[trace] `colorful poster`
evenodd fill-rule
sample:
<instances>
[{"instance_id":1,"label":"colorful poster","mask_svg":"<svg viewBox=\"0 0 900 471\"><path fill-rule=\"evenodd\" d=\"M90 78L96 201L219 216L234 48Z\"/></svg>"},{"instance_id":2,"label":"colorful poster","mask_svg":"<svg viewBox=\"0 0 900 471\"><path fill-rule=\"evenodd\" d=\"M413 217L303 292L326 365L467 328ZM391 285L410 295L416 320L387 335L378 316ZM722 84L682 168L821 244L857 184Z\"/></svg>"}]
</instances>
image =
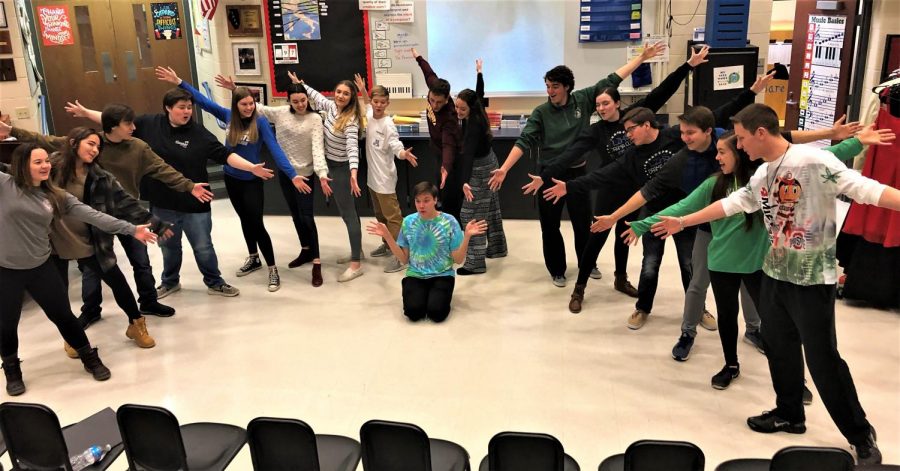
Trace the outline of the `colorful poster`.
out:
<instances>
[{"instance_id":1,"label":"colorful poster","mask_svg":"<svg viewBox=\"0 0 900 471\"><path fill-rule=\"evenodd\" d=\"M180 27L180 19L178 13L178 6L176 2L167 2L163 3L151 3L151 12L155 38L159 40L181 39L182 35L182 31Z\"/></svg>"},{"instance_id":2,"label":"colorful poster","mask_svg":"<svg viewBox=\"0 0 900 471\"><path fill-rule=\"evenodd\" d=\"M69 17L68 7L64 5L58 6L38 6L36 9L40 25L41 34L44 46L55 46L70 45L74 44L74 38Z\"/></svg>"},{"instance_id":3,"label":"colorful poster","mask_svg":"<svg viewBox=\"0 0 900 471\"><path fill-rule=\"evenodd\" d=\"M281 6L283 31L285 40L317 40L321 39L319 3L315 0L281 0Z\"/></svg>"},{"instance_id":4,"label":"colorful poster","mask_svg":"<svg viewBox=\"0 0 900 471\"><path fill-rule=\"evenodd\" d=\"M743 89L744 87L744 82L743 65L737 65L739 66L716 67L713 71L714 90Z\"/></svg>"},{"instance_id":5,"label":"colorful poster","mask_svg":"<svg viewBox=\"0 0 900 471\"><path fill-rule=\"evenodd\" d=\"M295 43L273 43L274 63L277 64L298 64L299 62L298 45Z\"/></svg>"},{"instance_id":6,"label":"colorful poster","mask_svg":"<svg viewBox=\"0 0 900 471\"><path fill-rule=\"evenodd\" d=\"M839 85L841 76L841 57L846 27L846 16L809 15L807 38L804 51L803 72L799 105L798 130L810 130L831 128L835 119ZM830 141L816 141L819 147L830 145Z\"/></svg>"}]
</instances>

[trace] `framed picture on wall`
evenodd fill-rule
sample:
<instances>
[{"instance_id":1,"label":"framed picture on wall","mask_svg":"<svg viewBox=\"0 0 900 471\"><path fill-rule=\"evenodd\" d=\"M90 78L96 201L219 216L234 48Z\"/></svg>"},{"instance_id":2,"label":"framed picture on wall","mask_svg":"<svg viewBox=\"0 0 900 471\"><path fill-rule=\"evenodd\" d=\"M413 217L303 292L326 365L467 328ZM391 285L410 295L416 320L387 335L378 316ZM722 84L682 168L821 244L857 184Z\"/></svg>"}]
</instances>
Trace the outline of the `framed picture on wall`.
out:
<instances>
[{"instance_id":1,"label":"framed picture on wall","mask_svg":"<svg viewBox=\"0 0 900 471\"><path fill-rule=\"evenodd\" d=\"M259 43L232 43L235 75L261 75L261 66L260 62L262 58L260 54Z\"/></svg>"},{"instance_id":2,"label":"framed picture on wall","mask_svg":"<svg viewBox=\"0 0 900 471\"><path fill-rule=\"evenodd\" d=\"M257 103L264 105L268 105L267 98L267 85L262 83L251 83L235 82L235 86L240 87L245 87L249 89L251 94L254 98Z\"/></svg>"},{"instance_id":3,"label":"framed picture on wall","mask_svg":"<svg viewBox=\"0 0 900 471\"><path fill-rule=\"evenodd\" d=\"M226 5L226 17L229 37L263 37L263 23L261 9L261 5Z\"/></svg>"}]
</instances>

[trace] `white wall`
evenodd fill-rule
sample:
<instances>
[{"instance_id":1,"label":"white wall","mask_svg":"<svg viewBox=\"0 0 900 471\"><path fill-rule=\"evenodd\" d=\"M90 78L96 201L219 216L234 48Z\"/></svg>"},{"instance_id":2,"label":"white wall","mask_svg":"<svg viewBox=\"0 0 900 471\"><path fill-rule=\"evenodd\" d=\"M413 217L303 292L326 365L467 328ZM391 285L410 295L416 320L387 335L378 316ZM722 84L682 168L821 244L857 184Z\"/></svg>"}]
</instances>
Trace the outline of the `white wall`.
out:
<instances>
[{"instance_id":1,"label":"white wall","mask_svg":"<svg viewBox=\"0 0 900 471\"><path fill-rule=\"evenodd\" d=\"M0 111L11 116L14 126L33 131L39 131L39 118L37 114L37 99L40 95L40 89L36 90L36 95L32 97L27 77L25 56L16 7L13 1L8 0L4 2L7 21L13 49L12 57L14 60L17 78L16 82L0 82ZM26 109L29 117L22 119L17 117L16 112L18 108ZM8 54L2 54L0 58L10 58Z\"/></svg>"}]
</instances>

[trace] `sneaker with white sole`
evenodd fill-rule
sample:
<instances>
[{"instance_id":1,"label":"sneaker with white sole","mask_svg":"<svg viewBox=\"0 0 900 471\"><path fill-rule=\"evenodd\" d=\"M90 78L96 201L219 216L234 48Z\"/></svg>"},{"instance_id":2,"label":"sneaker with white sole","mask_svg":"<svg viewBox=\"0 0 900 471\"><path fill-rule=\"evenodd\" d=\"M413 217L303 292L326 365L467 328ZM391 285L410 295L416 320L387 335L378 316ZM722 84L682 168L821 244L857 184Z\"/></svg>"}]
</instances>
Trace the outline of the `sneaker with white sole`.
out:
<instances>
[{"instance_id":1,"label":"sneaker with white sole","mask_svg":"<svg viewBox=\"0 0 900 471\"><path fill-rule=\"evenodd\" d=\"M355 270L349 267L338 277L338 282L348 282L353 280L363 275L364 271L362 267Z\"/></svg>"},{"instance_id":2,"label":"sneaker with white sole","mask_svg":"<svg viewBox=\"0 0 900 471\"><path fill-rule=\"evenodd\" d=\"M552 279L552 283L557 287L562 288L566 287L567 281L566 277L564 276L553 276Z\"/></svg>"},{"instance_id":3,"label":"sneaker with white sole","mask_svg":"<svg viewBox=\"0 0 900 471\"><path fill-rule=\"evenodd\" d=\"M725 365L722 370L711 378L711 385L714 389L721 390L727 389L733 380L739 377L740 373L740 369L739 366L731 366Z\"/></svg>"},{"instance_id":4,"label":"sneaker with white sole","mask_svg":"<svg viewBox=\"0 0 900 471\"><path fill-rule=\"evenodd\" d=\"M591 279L595 279L596 280L602 279L602 274L597 267L594 267L589 275Z\"/></svg>"},{"instance_id":5,"label":"sneaker with white sole","mask_svg":"<svg viewBox=\"0 0 900 471\"><path fill-rule=\"evenodd\" d=\"M709 311L704 309L701 319L700 325L704 328L710 331L716 331L718 328L716 319Z\"/></svg>"},{"instance_id":6,"label":"sneaker with white sole","mask_svg":"<svg viewBox=\"0 0 900 471\"><path fill-rule=\"evenodd\" d=\"M382 243L379 247L372 251L369 255L376 258L379 257L384 257L389 255L392 253L390 249L387 244Z\"/></svg>"},{"instance_id":7,"label":"sneaker with white sole","mask_svg":"<svg viewBox=\"0 0 900 471\"><path fill-rule=\"evenodd\" d=\"M672 350L672 357L677 361L683 362L689 359L692 347L694 343L694 338L684 331Z\"/></svg>"},{"instance_id":8,"label":"sneaker with white sole","mask_svg":"<svg viewBox=\"0 0 900 471\"><path fill-rule=\"evenodd\" d=\"M173 286L169 286L162 284L156 288L157 295L157 299L162 299L169 295L181 290L181 285L179 283Z\"/></svg>"},{"instance_id":9,"label":"sneaker with white sole","mask_svg":"<svg viewBox=\"0 0 900 471\"><path fill-rule=\"evenodd\" d=\"M227 297L234 297L239 295L240 293L239 289L228 284L224 282L224 284L212 287L208 287L207 293L210 295L217 295Z\"/></svg>"},{"instance_id":10,"label":"sneaker with white sole","mask_svg":"<svg viewBox=\"0 0 900 471\"><path fill-rule=\"evenodd\" d=\"M236 272L236 277L242 277L254 272L262 268L262 264L258 256L251 255L247 257L244 263Z\"/></svg>"},{"instance_id":11,"label":"sneaker with white sole","mask_svg":"<svg viewBox=\"0 0 900 471\"><path fill-rule=\"evenodd\" d=\"M400 263L396 257L392 257L392 259L388 266L383 269L384 273L393 273L401 271L405 269L408 265Z\"/></svg>"},{"instance_id":12,"label":"sneaker with white sole","mask_svg":"<svg viewBox=\"0 0 900 471\"><path fill-rule=\"evenodd\" d=\"M629 317L627 323L628 328L632 330L637 330L641 328L646 322L649 314L639 309L635 309L635 310Z\"/></svg>"},{"instance_id":13,"label":"sneaker with white sole","mask_svg":"<svg viewBox=\"0 0 900 471\"><path fill-rule=\"evenodd\" d=\"M268 292L274 292L280 290L280 277L278 272L277 267L270 267L268 275Z\"/></svg>"},{"instance_id":14,"label":"sneaker with white sole","mask_svg":"<svg viewBox=\"0 0 900 471\"><path fill-rule=\"evenodd\" d=\"M755 432L766 433L785 432L795 434L803 434L806 430L805 422L791 422L778 416L776 410L772 410L764 412L758 416L748 417L747 422L748 426Z\"/></svg>"}]
</instances>

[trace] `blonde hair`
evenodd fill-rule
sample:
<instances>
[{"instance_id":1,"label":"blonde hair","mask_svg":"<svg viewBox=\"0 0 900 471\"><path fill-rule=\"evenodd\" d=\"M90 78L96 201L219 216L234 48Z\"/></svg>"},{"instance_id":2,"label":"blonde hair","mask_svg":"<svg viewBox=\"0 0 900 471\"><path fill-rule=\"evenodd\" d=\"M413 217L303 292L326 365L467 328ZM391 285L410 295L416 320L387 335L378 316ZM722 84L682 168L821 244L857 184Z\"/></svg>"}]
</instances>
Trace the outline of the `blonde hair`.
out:
<instances>
[{"instance_id":1,"label":"blonde hair","mask_svg":"<svg viewBox=\"0 0 900 471\"><path fill-rule=\"evenodd\" d=\"M231 116L227 133L226 141L229 146L234 147L241 143L242 139L246 135L248 143L253 143L257 141L259 137L257 122L257 111L255 107L249 122L245 127L237 106L239 101L252 95L247 87L237 87L233 92L232 96L231 111Z\"/></svg>"},{"instance_id":2,"label":"blonde hair","mask_svg":"<svg viewBox=\"0 0 900 471\"><path fill-rule=\"evenodd\" d=\"M359 92L356 86L352 81L346 80L341 80L335 88L335 92L337 87L343 85L349 88L351 92L350 100L346 106L337 117L333 129L334 133L342 133L344 130L355 118L361 128L366 127L365 115L362 110L358 97Z\"/></svg>"}]
</instances>

